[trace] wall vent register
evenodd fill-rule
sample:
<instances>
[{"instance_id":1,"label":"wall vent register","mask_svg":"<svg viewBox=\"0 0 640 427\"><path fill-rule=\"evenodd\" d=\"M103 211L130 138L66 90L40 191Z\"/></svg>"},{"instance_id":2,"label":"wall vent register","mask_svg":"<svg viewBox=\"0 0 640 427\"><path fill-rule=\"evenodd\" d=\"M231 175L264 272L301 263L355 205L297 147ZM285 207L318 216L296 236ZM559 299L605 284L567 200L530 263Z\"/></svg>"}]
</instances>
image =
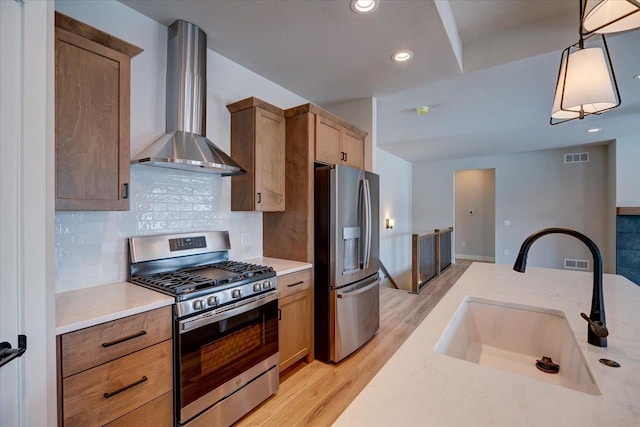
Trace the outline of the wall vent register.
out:
<instances>
[{"instance_id":1,"label":"wall vent register","mask_svg":"<svg viewBox=\"0 0 640 427\"><path fill-rule=\"evenodd\" d=\"M564 259L564 268L566 269L583 270L588 270L589 268L589 261L587 260L571 259Z\"/></svg>"},{"instance_id":2,"label":"wall vent register","mask_svg":"<svg viewBox=\"0 0 640 427\"><path fill-rule=\"evenodd\" d=\"M564 154L564 162L565 164L574 163L582 163L589 162L589 154L588 152L585 152L581 153L574 153Z\"/></svg>"}]
</instances>

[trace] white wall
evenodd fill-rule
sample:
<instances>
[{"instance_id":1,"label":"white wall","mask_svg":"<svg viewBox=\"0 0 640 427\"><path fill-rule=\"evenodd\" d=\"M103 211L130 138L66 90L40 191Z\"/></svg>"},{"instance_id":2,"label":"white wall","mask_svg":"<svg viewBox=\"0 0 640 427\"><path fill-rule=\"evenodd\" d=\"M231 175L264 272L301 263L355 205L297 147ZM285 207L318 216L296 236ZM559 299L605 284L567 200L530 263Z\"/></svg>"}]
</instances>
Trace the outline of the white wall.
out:
<instances>
[{"instance_id":1,"label":"white wall","mask_svg":"<svg viewBox=\"0 0 640 427\"><path fill-rule=\"evenodd\" d=\"M336 104L325 106L326 109L363 130L367 131L368 133L365 139L365 150L364 163L367 170L376 171L377 137L377 101L375 97L370 98L362 98ZM371 164L371 169L366 166Z\"/></svg>"},{"instance_id":2,"label":"white wall","mask_svg":"<svg viewBox=\"0 0 640 427\"><path fill-rule=\"evenodd\" d=\"M620 207L640 207L640 136L636 136L617 139L615 143L616 169L616 205Z\"/></svg>"},{"instance_id":3,"label":"white wall","mask_svg":"<svg viewBox=\"0 0 640 427\"><path fill-rule=\"evenodd\" d=\"M407 161L381 150L377 150L377 166L376 171L380 176L380 258L400 288L407 290L411 290L411 261L412 257L411 250L411 235L413 231L412 210L412 192L413 182L412 171L413 165ZM395 222L394 229L385 229L385 218L393 218Z\"/></svg>"},{"instance_id":4,"label":"white wall","mask_svg":"<svg viewBox=\"0 0 640 427\"><path fill-rule=\"evenodd\" d=\"M229 230L232 248L231 257L241 259L262 255L262 215L258 212L230 212L230 179L218 176L140 166L132 166L131 171L131 210L126 212L56 212L56 292L125 280L127 275L126 239L132 235L153 234L200 230ZM116 1L85 2L67 1L56 1L55 6L57 10L143 48L143 52L131 60L131 152L133 157L165 132L165 88L167 28ZM288 108L308 101L216 53L210 50L207 54L207 136L226 152L230 153L230 117L225 105L253 95L282 108ZM240 245L240 236L246 232L250 245Z\"/></svg>"},{"instance_id":5,"label":"white wall","mask_svg":"<svg viewBox=\"0 0 640 427\"><path fill-rule=\"evenodd\" d=\"M455 171L455 250L456 258L460 258L485 261L494 261L495 257L495 169L474 169L474 170Z\"/></svg>"},{"instance_id":6,"label":"white wall","mask_svg":"<svg viewBox=\"0 0 640 427\"><path fill-rule=\"evenodd\" d=\"M413 214L415 230L427 230L451 226L454 219L454 174L456 170L495 168L496 192L496 264L512 264L522 242L528 235L540 229L550 227L565 227L578 230L592 238L605 254L611 253L609 248L615 244L610 241L609 215L607 191L608 187L608 149L603 146L587 146L554 150L423 163L413 166ZM547 236L532 247L529 256L529 265L561 269L563 258L591 259L590 254L578 240L565 236ZM563 164L563 153L589 151L591 159L590 163ZM605 272L614 272L615 260L605 256ZM511 227L504 226L504 220L511 220Z\"/></svg>"}]
</instances>

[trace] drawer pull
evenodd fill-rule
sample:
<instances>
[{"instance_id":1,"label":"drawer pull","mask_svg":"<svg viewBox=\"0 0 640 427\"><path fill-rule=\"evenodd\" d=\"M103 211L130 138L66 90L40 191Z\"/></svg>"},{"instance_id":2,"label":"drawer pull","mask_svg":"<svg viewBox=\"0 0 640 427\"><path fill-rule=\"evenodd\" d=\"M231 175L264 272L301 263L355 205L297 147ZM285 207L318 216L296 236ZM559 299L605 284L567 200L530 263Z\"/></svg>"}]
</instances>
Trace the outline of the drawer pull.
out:
<instances>
[{"instance_id":1,"label":"drawer pull","mask_svg":"<svg viewBox=\"0 0 640 427\"><path fill-rule=\"evenodd\" d=\"M116 390L110 393L105 393L102 395L106 398L110 398L133 387L147 381L149 379L145 376L143 376L140 380L136 381L135 382Z\"/></svg>"},{"instance_id":2,"label":"drawer pull","mask_svg":"<svg viewBox=\"0 0 640 427\"><path fill-rule=\"evenodd\" d=\"M102 347L106 348L126 341L142 336L146 335L148 333L144 330L141 331L137 333L109 342L105 343L102 343Z\"/></svg>"},{"instance_id":3,"label":"drawer pull","mask_svg":"<svg viewBox=\"0 0 640 427\"><path fill-rule=\"evenodd\" d=\"M290 284L288 284L287 287L294 287L304 283L304 281L300 281Z\"/></svg>"}]
</instances>

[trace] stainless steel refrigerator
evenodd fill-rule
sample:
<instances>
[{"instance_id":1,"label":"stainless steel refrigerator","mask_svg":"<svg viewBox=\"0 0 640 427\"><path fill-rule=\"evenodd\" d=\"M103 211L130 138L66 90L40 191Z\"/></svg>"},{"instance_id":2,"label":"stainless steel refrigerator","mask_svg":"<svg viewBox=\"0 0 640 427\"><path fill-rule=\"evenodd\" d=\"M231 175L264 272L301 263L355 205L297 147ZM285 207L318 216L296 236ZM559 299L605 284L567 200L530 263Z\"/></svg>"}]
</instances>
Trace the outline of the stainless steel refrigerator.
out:
<instances>
[{"instance_id":1,"label":"stainless steel refrigerator","mask_svg":"<svg viewBox=\"0 0 640 427\"><path fill-rule=\"evenodd\" d=\"M379 179L378 175L355 168L337 165L332 167L324 166L315 168L315 224L314 243L315 247L314 308L314 352L317 359L329 362L338 362L359 348L379 330Z\"/></svg>"}]
</instances>

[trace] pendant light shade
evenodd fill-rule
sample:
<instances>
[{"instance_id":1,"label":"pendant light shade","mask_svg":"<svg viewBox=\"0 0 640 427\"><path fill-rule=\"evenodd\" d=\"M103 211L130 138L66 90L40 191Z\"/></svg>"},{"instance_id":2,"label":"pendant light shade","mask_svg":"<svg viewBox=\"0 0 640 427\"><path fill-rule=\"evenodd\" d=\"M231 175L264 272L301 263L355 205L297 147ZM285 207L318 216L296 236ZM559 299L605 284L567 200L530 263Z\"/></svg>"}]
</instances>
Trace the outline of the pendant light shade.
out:
<instances>
[{"instance_id":1,"label":"pendant light shade","mask_svg":"<svg viewBox=\"0 0 640 427\"><path fill-rule=\"evenodd\" d=\"M570 120L583 118L588 115L595 114L617 107L620 103L620 98L608 50L604 36L598 36L602 41L603 46L583 47L581 42L564 50L562 54L553 104L550 123L554 125Z\"/></svg>"},{"instance_id":2,"label":"pendant light shade","mask_svg":"<svg viewBox=\"0 0 640 427\"><path fill-rule=\"evenodd\" d=\"M582 24L583 35L589 35L595 33L607 34L624 31L636 28L640 28L640 0L588 0L586 1L584 18Z\"/></svg>"}]
</instances>

